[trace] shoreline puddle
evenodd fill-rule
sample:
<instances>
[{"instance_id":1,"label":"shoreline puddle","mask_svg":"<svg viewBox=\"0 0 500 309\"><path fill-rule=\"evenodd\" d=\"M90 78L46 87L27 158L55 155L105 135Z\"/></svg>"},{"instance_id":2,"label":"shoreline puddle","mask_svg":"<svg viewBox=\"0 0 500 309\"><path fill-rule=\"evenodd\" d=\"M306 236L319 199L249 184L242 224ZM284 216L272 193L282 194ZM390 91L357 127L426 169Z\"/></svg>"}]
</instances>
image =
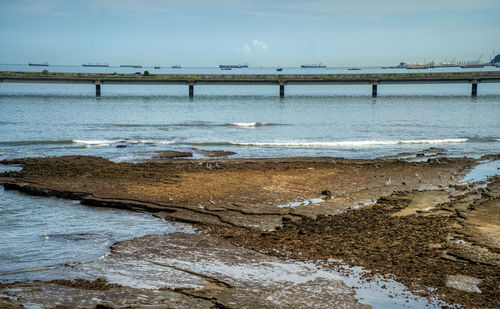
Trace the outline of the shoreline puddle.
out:
<instances>
[{"instance_id":1,"label":"shoreline puddle","mask_svg":"<svg viewBox=\"0 0 500 309\"><path fill-rule=\"evenodd\" d=\"M15 172L20 171L24 168L22 166L14 164L8 164L10 165L4 164L0 164L0 173L5 172Z\"/></svg>"},{"instance_id":2,"label":"shoreline puddle","mask_svg":"<svg viewBox=\"0 0 500 309\"><path fill-rule=\"evenodd\" d=\"M291 202L287 204L281 204L276 206L276 207L281 208L291 207L292 208L301 206L305 206L317 204L325 202L329 200L334 199L334 196L330 196L332 197L318 198L314 198L306 200L299 202Z\"/></svg>"},{"instance_id":3,"label":"shoreline puddle","mask_svg":"<svg viewBox=\"0 0 500 309\"><path fill-rule=\"evenodd\" d=\"M341 264L333 266L333 272L347 285L351 287L355 290L356 299L362 303L367 304L375 308L441 308L448 305L441 300L434 298L430 300L414 294L404 285L397 281L391 279L389 275L384 276L376 275L369 280L365 279L364 275L371 272L359 266L352 267L344 264L340 261L332 259L329 263Z\"/></svg>"},{"instance_id":4,"label":"shoreline puddle","mask_svg":"<svg viewBox=\"0 0 500 309\"><path fill-rule=\"evenodd\" d=\"M485 160L487 161L482 161L472 168L460 182L462 184L467 184L482 181L486 181L488 177L494 176L500 174L500 160Z\"/></svg>"}]
</instances>

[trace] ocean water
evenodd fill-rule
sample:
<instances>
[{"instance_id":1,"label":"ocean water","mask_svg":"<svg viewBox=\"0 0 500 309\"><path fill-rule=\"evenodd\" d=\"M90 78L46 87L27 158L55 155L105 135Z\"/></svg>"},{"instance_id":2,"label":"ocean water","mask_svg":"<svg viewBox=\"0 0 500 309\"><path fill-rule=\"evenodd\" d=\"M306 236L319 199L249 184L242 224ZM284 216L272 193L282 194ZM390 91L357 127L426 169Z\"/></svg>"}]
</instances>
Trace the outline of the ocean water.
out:
<instances>
[{"instance_id":1,"label":"ocean water","mask_svg":"<svg viewBox=\"0 0 500 309\"><path fill-rule=\"evenodd\" d=\"M189 100L187 86L102 85L102 98L96 99L94 85L20 84L0 83L0 159L34 156L48 156L73 154L102 156L115 161L140 161L151 157L159 150L193 151L195 158L203 157L203 150L223 150L236 152L235 157L327 156L355 158L370 158L433 147L446 148L448 155L476 157L498 151L500 144L500 84L479 84L477 98L470 97L470 84L380 85L377 98L372 98L370 85L312 86L286 86L286 97L280 100L277 86L195 86L195 97ZM272 68L254 68L223 71L214 68L154 69L159 73L247 73L272 74L277 72ZM139 69L114 67L104 68L87 68L79 66L48 66L49 71L78 72L131 72ZM366 68L360 71L349 71L345 68L315 69L285 68L283 73L338 73L403 71ZM24 66L0 65L0 70L41 70L46 68ZM464 70L459 68L433 69L433 71ZM491 66L481 70L496 70Z\"/></svg>"},{"instance_id":2,"label":"ocean water","mask_svg":"<svg viewBox=\"0 0 500 309\"><path fill-rule=\"evenodd\" d=\"M207 150L235 151L234 157L330 156L352 158L373 158L438 147L447 155L477 157L500 152L500 84L479 84L477 98L470 98L471 86L467 84L435 85L378 85L378 98L371 98L371 86L286 86L286 98L279 99L278 86L195 86L195 97L189 100L187 86L136 86L102 85L102 98L95 98L94 85L18 84L0 83L0 159L70 155L90 155L104 157L114 161L137 162L151 158L159 150L191 151L195 158L204 158ZM149 216L125 211L91 208L63 200L32 197L0 188L0 233L5 236L0 244L0 281L36 279L44 278L38 269L99 258L114 241L155 233L165 233L185 229ZM221 73L217 68L191 68L181 69L85 68L78 66L49 66L48 71L73 72L133 72L146 69L155 73ZM352 72L344 68L309 70L286 67L282 73L356 73L401 71L370 68ZM222 72L226 74L248 73L273 74L274 68L250 68ZM21 65L0 65L0 70L37 71L46 69Z\"/></svg>"}]
</instances>

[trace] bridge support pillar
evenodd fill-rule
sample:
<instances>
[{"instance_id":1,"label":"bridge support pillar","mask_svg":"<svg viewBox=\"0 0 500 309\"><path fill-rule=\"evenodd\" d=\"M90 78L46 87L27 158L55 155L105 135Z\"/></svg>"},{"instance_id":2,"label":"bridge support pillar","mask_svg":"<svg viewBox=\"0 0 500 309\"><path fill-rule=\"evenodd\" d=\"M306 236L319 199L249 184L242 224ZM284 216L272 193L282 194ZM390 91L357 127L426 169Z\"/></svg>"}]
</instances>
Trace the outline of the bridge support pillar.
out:
<instances>
[{"instance_id":1,"label":"bridge support pillar","mask_svg":"<svg viewBox=\"0 0 500 309\"><path fill-rule=\"evenodd\" d=\"M285 94L285 83L280 83L279 86L279 90L280 98L284 98Z\"/></svg>"},{"instance_id":2,"label":"bridge support pillar","mask_svg":"<svg viewBox=\"0 0 500 309\"><path fill-rule=\"evenodd\" d=\"M194 96L194 84L189 84L189 98L193 98Z\"/></svg>"},{"instance_id":3,"label":"bridge support pillar","mask_svg":"<svg viewBox=\"0 0 500 309\"><path fill-rule=\"evenodd\" d=\"M473 81L472 84L471 96L474 97L478 96L477 95L477 89L478 85L477 81Z\"/></svg>"},{"instance_id":4,"label":"bridge support pillar","mask_svg":"<svg viewBox=\"0 0 500 309\"><path fill-rule=\"evenodd\" d=\"M95 85L96 89L96 97L101 97L101 85L100 83L96 83Z\"/></svg>"},{"instance_id":5,"label":"bridge support pillar","mask_svg":"<svg viewBox=\"0 0 500 309\"><path fill-rule=\"evenodd\" d=\"M372 97L377 97L377 86L378 84L376 83L372 83Z\"/></svg>"}]
</instances>

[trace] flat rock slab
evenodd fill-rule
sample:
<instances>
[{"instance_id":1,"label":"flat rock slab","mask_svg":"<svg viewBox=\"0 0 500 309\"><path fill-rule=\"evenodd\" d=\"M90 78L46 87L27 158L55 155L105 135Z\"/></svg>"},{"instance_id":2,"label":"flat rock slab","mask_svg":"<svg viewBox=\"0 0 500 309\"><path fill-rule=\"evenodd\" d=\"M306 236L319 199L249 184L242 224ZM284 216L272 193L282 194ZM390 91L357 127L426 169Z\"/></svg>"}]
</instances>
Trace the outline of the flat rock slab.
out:
<instances>
[{"instance_id":1,"label":"flat rock slab","mask_svg":"<svg viewBox=\"0 0 500 309\"><path fill-rule=\"evenodd\" d=\"M331 273L306 264L289 262L231 245L224 241L202 234L175 233L166 235L150 235L140 238L116 243L112 248L112 252L103 259L74 266L74 273L87 277L103 277L109 285L95 289L51 282L17 283L0 287L0 296L4 298L4 304L15 305L40 305L91 308L98 304L107 305L112 307L137 306L144 304L180 308L208 308L220 306L227 308L286 308L297 307L320 308L365 308L369 306L358 303L354 296L354 290L348 287Z\"/></svg>"},{"instance_id":2,"label":"flat rock slab","mask_svg":"<svg viewBox=\"0 0 500 309\"><path fill-rule=\"evenodd\" d=\"M481 293L481 291L477 285L481 283L481 279L463 275L449 275L448 277L447 275L446 285L455 289L462 290L460 291L470 292Z\"/></svg>"},{"instance_id":3,"label":"flat rock slab","mask_svg":"<svg viewBox=\"0 0 500 309\"><path fill-rule=\"evenodd\" d=\"M164 218L194 223L232 227L256 228L263 230L272 230L281 226L283 218L296 220L302 217L315 218L319 215L329 215L344 211L351 207L372 202L395 191L425 190L449 185L457 175L464 173L465 169L475 164L475 160L463 158L442 158L438 161L420 162L406 162L395 160L351 160L335 158L296 158L200 160L173 159L135 164L127 163L114 163L102 158L79 156L68 156L51 158L32 158L3 161L4 164L18 164L23 166L23 171L0 173L0 182L7 189L15 189L33 194L78 199L89 205L145 210L160 213ZM328 192L336 198L313 206L285 207L280 206L323 197L322 192Z\"/></svg>"},{"instance_id":4,"label":"flat rock slab","mask_svg":"<svg viewBox=\"0 0 500 309\"><path fill-rule=\"evenodd\" d=\"M155 157L156 158L161 159L174 158L187 157L191 157L194 155L190 152L186 152L172 151L157 151Z\"/></svg>"},{"instance_id":5,"label":"flat rock slab","mask_svg":"<svg viewBox=\"0 0 500 309\"><path fill-rule=\"evenodd\" d=\"M98 305L109 306L101 308L187 308L199 309L213 308L214 304L209 300L204 300L168 290L154 290L138 289L127 287L114 287L104 290L99 290L83 289L54 283L38 282L29 283L20 283L14 284L7 288L0 289L0 308L94 308Z\"/></svg>"}]
</instances>

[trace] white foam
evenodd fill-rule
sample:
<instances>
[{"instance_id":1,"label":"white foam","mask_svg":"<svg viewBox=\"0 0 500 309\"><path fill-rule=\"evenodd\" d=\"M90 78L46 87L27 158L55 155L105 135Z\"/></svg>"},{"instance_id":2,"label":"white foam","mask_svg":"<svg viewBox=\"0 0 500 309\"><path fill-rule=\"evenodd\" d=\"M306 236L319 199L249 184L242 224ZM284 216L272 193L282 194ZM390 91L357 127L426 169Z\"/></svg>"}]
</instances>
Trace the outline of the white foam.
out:
<instances>
[{"instance_id":1,"label":"white foam","mask_svg":"<svg viewBox=\"0 0 500 309\"><path fill-rule=\"evenodd\" d=\"M78 144L82 144L88 146L105 146L109 145L113 143L117 143L123 141L121 140L73 140L73 143Z\"/></svg>"},{"instance_id":2,"label":"white foam","mask_svg":"<svg viewBox=\"0 0 500 309\"><path fill-rule=\"evenodd\" d=\"M251 127L262 126L267 125L267 123L255 122L237 122L233 123L231 123L229 124L233 126L246 127Z\"/></svg>"},{"instance_id":3,"label":"white foam","mask_svg":"<svg viewBox=\"0 0 500 309\"><path fill-rule=\"evenodd\" d=\"M142 144L160 144L165 145L172 144L176 143L176 140L156 140L150 139L134 140L130 140L118 139L116 140L73 140L72 142L76 144L80 144L85 145L90 147L95 146L108 146L112 144L119 143Z\"/></svg>"},{"instance_id":4,"label":"white foam","mask_svg":"<svg viewBox=\"0 0 500 309\"><path fill-rule=\"evenodd\" d=\"M460 139L441 139L419 140L393 140L385 141L381 140L379 141L375 140L359 141L348 141L326 142L307 142L301 141L279 142L230 142L229 144L244 146L269 146L292 147L355 147L366 147L382 145L395 145L418 144L435 144L458 143L463 143L469 140L466 138L462 138Z\"/></svg>"},{"instance_id":5,"label":"white foam","mask_svg":"<svg viewBox=\"0 0 500 309\"><path fill-rule=\"evenodd\" d=\"M176 140L169 141L165 140L156 140L148 139L145 139L141 140L127 140L123 141L126 142L134 144L160 144L165 145L172 144L176 143Z\"/></svg>"}]
</instances>

